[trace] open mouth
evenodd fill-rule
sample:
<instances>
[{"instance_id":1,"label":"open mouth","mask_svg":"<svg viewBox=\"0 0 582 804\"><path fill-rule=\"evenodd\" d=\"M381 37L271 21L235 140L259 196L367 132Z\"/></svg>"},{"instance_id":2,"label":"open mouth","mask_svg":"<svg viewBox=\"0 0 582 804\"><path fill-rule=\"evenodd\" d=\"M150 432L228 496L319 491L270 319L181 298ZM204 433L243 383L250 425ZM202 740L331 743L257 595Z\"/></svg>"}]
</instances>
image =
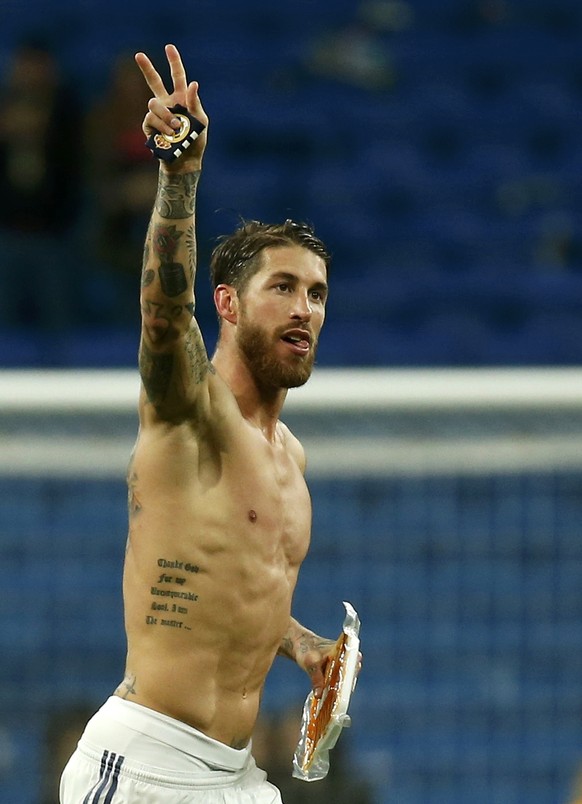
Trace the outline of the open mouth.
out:
<instances>
[{"instance_id":1,"label":"open mouth","mask_svg":"<svg viewBox=\"0 0 582 804\"><path fill-rule=\"evenodd\" d=\"M310 334L304 331L297 330L287 332L280 338L288 344L295 353L303 355L309 353L311 342L311 338Z\"/></svg>"}]
</instances>

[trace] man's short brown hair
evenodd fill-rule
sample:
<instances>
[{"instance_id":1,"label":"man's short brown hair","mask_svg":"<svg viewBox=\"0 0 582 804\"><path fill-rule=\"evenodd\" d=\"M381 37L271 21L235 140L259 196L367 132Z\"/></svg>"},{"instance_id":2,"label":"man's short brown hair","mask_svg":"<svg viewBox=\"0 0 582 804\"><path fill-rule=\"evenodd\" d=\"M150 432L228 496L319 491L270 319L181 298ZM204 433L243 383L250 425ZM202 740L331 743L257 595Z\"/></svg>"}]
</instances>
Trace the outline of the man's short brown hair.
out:
<instances>
[{"instance_id":1,"label":"man's short brown hair","mask_svg":"<svg viewBox=\"0 0 582 804\"><path fill-rule=\"evenodd\" d=\"M288 219L281 224L268 224L253 220L243 221L232 234L222 236L212 253L210 266L213 287L223 284L231 285L240 293L254 274L260 269L260 257L265 248L298 245L311 251L323 260L327 270L331 261L331 256L323 242L315 234L311 224L297 222Z\"/></svg>"}]
</instances>

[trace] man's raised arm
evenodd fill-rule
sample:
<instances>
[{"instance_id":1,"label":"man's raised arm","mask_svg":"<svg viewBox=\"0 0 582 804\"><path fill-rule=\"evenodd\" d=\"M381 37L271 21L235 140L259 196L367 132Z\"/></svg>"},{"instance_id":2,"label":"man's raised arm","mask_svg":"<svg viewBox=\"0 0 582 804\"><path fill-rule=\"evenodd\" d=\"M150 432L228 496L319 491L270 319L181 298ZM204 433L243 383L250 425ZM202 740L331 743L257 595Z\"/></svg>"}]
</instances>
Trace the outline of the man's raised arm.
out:
<instances>
[{"instance_id":1,"label":"man's raised arm","mask_svg":"<svg viewBox=\"0 0 582 804\"><path fill-rule=\"evenodd\" d=\"M206 138L206 128L185 153L174 162L168 164L160 160L158 189L146 238L141 283L142 330L139 359L140 372L147 396L161 419L178 422L185 419L200 399L203 383L209 369L209 362L203 340L194 316L194 284L196 263L195 208L196 195ZM198 85L194 82L188 84L180 57L175 47L169 44L166 49L175 91L168 93L159 75L146 55L142 53L136 54L136 61L155 97L150 100L143 127L146 137L156 131L172 135L178 124L170 108L177 104L186 107L190 113L207 126L208 120L198 97Z\"/></svg>"}]
</instances>

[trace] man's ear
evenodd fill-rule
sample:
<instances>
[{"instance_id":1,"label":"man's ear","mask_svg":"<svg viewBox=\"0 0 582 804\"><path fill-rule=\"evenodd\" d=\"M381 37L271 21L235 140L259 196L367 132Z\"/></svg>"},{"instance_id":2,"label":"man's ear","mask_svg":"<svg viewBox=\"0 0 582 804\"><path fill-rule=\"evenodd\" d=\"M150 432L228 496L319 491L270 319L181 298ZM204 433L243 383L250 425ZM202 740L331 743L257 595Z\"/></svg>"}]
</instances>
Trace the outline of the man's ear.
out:
<instances>
[{"instance_id":1,"label":"man's ear","mask_svg":"<svg viewBox=\"0 0 582 804\"><path fill-rule=\"evenodd\" d=\"M218 316L232 324L236 324L238 320L238 315L239 303L238 294L236 290L233 286L225 284L219 284L214 291L214 300Z\"/></svg>"}]
</instances>

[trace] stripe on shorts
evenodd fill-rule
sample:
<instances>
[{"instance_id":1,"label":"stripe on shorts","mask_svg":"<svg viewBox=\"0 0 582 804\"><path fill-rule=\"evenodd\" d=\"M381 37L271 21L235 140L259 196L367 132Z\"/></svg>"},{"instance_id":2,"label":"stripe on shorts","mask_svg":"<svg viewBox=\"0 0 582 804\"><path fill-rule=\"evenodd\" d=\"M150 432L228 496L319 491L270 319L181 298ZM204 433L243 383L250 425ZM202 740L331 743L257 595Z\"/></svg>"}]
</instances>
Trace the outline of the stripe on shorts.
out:
<instances>
[{"instance_id":1,"label":"stripe on shorts","mask_svg":"<svg viewBox=\"0 0 582 804\"><path fill-rule=\"evenodd\" d=\"M124 757L105 750L101 759L99 779L91 789L83 801L83 804L112 804L113 797L117 789L119 778L119 773L124 761Z\"/></svg>"}]
</instances>

